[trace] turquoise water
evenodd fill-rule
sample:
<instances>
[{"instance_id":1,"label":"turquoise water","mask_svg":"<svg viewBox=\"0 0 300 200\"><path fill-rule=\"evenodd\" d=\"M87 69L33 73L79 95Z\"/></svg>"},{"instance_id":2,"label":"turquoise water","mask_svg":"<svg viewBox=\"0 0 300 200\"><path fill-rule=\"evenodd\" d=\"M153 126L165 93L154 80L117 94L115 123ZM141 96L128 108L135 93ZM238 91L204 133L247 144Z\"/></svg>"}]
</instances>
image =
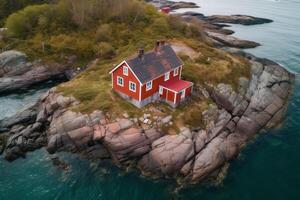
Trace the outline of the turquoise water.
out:
<instances>
[{"instance_id":1,"label":"turquoise water","mask_svg":"<svg viewBox=\"0 0 300 200\"><path fill-rule=\"evenodd\" d=\"M27 159L10 163L3 161L0 157L0 200L38 199L37 200L68 199L131 200L145 200L189 199L234 200L270 199L274 200L291 199L300 199L300 80L297 76L294 96L292 97L287 118L282 127L261 135L246 148L238 159L232 163L227 176L222 186L216 187L211 187L200 185L184 190L174 195L175 182L165 180L156 182L141 177L135 172L125 173L112 166L103 168L96 164L92 164L73 155L64 154L63 158L70 164L70 169L66 172L60 170L53 166L49 157L44 149L28 154ZM269 58L282 64L295 73L300 73L300 0L283 0L279 1L257 0L198 0L197 2L202 6L198 11L208 14L246 14L273 19L275 23L248 27L235 25L231 28L236 31L236 36L260 42L264 46L248 51L256 55ZM10 115L39 95L40 91L33 94L13 95L6 98L0 97L0 118Z\"/></svg>"}]
</instances>

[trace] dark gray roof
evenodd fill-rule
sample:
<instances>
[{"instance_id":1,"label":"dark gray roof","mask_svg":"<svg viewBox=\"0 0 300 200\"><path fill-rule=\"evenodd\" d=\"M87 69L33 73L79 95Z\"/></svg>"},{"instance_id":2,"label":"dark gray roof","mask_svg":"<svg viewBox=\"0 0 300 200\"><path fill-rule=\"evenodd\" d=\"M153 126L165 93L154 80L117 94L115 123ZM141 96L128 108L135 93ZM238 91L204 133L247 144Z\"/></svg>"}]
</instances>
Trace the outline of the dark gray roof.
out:
<instances>
[{"instance_id":1,"label":"dark gray roof","mask_svg":"<svg viewBox=\"0 0 300 200\"><path fill-rule=\"evenodd\" d=\"M141 82L143 84L156 78L182 65L183 64L181 60L176 56L176 54L170 45L163 45L165 46L161 46L159 51L157 52L153 50L153 51L144 54L143 58L142 59L138 57L138 56L132 59L126 60L126 61L138 78Z\"/></svg>"}]
</instances>

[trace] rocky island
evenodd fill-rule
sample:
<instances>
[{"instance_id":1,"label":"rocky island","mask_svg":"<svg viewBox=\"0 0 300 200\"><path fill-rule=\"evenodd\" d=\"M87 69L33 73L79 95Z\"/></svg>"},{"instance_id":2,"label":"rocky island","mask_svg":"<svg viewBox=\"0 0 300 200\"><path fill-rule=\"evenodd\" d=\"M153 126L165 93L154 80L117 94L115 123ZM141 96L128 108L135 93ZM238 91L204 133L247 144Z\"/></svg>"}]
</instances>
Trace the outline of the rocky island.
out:
<instances>
[{"instance_id":1,"label":"rocky island","mask_svg":"<svg viewBox=\"0 0 300 200\"><path fill-rule=\"evenodd\" d=\"M122 48L113 51L106 43L113 41L105 33L112 33L114 28L125 28L115 23L112 27L106 24L96 30L101 47L99 52L94 52L105 61L96 61L80 74L70 81L51 89L32 106L14 116L0 121L0 132L1 136L0 149L6 159L12 161L20 157L25 157L26 153L45 146L50 154L65 151L82 155L86 158L93 160L109 159L119 167L132 167L139 170L143 175L155 178L175 178L179 184L188 185L210 180L219 180L226 171L230 161L237 157L246 144L264 129L277 127L283 121L293 86L294 76L280 65L267 59L258 58L252 55L231 47L245 48L254 47L259 44L250 41L244 42L227 34L232 34L217 23L235 23L248 24L272 22L258 18L236 16L226 17L215 16L205 17L189 13L177 16L163 16L146 5L137 5L144 9L143 15L130 6L137 21L154 15L165 23L155 20L149 24L153 29L143 29L143 34L153 31L164 36L187 66L187 71L183 76L188 79L192 79L196 84L194 94L190 104L174 111L162 105L152 105L142 110L137 110L126 104L108 89L110 81L106 73L116 61ZM67 67L57 68L59 72L46 70L48 74L29 71L39 69L40 64L28 64L23 53L7 51L0 54L0 85L3 91L14 91L23 85L27 87L63 73ZM113 39L124 43L124 36L135 38L142 31L133 24L131 30L134 34L130 35L124 30ZM5 81L9 78L13 84L18 80L17 75L27 80L32 79L29 84L23 81L18 84L5 85ZM56 40L51 38L48 43L57 51ZM146 46L155 41L157 37L144 40ZM66 51L73 56L79 57L74 50ZM41 75L44 77L27 76L26 73ZM122 15L119 19L124 21L128 19ZM66 58L64 63L73 63ZM127 41L126 45L137 45ZM174 34L164 33L166 29ZM17 44L16 49L21 48Z\"/></svg>"}]
</instances>

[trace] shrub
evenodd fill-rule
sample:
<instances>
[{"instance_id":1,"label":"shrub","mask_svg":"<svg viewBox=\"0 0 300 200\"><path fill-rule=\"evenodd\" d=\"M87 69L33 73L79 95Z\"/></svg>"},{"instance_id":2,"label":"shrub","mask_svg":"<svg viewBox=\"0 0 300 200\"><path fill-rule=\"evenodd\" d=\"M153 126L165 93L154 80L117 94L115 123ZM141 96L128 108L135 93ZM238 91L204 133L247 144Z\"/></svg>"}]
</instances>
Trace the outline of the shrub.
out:
<instances>
[{"instance_id":1,"label":"shrub","mask_svg":"<svg viewBox=\"0 0 300 200\"><path fill-rule=\"evenodd\" d=\"M95 50L98 57L104 58L109 59L107 58L112 58L115 54L113 47L109 43L105 42L102 42L98 45L97 46Z\"/></svg>"},{"instance_id":2,"label":"shrub","mask_svg":"<svg viewBox=\"0 0 300 200\"><path fill-rule=\"evenodd\" d=\"M87 59L91 58L94 54L93 47L94 46L93 41L92 41L87 37L78 37L77 35L73 35L59 34L61 35L53 36L50 38L49 43L51 46L52 51L56 54L65 55L77 55L77 57L83 59Z\"/></svg>"},{"instance_id":3,"label":"shrub","mask_svg":"<svg viewBox=\"0 0 300 200\"><path fill-rule=\"evenodd\" d=\"M165 18L161 17L162 18L155 18L153 22L153 25L152 26L155 32L163 33L167 31L168 30L169 30L168 22L167 22Z\"/></svg>"},{"instance_id":4,"label":"shrub","mask_svg":"<svg viewBox=\"0 0 300 200\"><path fill-rule=\"evenodd\" d=\"M12 13L19 10L24 8L25 7L29 5L40 4L47 3L51 1L49 0L1 0L0 3L0 26L2 26L4 22L4 19L10 15Z\"/></svg>"},{"instance_id":5,"label":"shrub","mask_svg":"<svg viewBox=\"0 0 300 200\"><path fill-rule=\"evenodd\" d=\"M10 35L21 38L25 38L34 34L35 33L53 33L57 29L68 29L72 24L68 19L69 14L67 10L66 5L62 3L57 4L53 5L46 4L40 5L29 6L22 10L10 15L6 21L6 26Z\"/></svg>"},{"instance_id":6,"label":"shrub","mask_svg":"<svg viewBox=\"0 0 300 200\"><path fill-rule=\"evenodd\" d=\"M191 37L199 39L202 41L205 41L205 36L202 25L198 20L193 19L186 28L185 30L185 34L187 37Z\"/></svg>"},{"instance_id":7,"label":"shrub","mask_svg":"<svg viewBox=\"0 0 300 200\"><path fill-rule=\"evenodd\" d=\"M103 24L100 26L99 27L96 32L95 38L97 42L108 42L112 40L112 33L113 31L110 25L108 24Z\"/></svg>"},{"instance_id":8,"label":"shrub","mask_svg":"<svg viewBox=\"0 0 300 200\"><path fill-rule=\"evenodd\" d=\"M186 28L186 24L184 23L180 17L181 16L173 15L168 15L167 20L168 23L172 30L177 31L183 33L184 33Z\"/></svg>"}]
</instances>

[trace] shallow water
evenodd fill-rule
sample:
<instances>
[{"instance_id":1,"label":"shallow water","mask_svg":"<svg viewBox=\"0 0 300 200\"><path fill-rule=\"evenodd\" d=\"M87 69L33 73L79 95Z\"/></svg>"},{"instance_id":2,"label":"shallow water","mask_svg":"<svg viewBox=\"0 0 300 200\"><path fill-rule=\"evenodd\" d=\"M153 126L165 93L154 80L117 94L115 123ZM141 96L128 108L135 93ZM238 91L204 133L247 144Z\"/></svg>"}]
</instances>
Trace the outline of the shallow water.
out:
<instances>
[{"instance_id":1,"label":"shallow water","mask_svg":"<svg viewBox=\"0 0 300 200\"><path fill-rule=\"evenodd\" d=\"M173 199L247 200L258 199L270 199L274 200L291 199L300 199L299 187L300 182L300 80L297 76L294 94L291 100L287 118L280 128L261 135L243 151L240 157L232 163L227 176L222 186L218 187L196 186L182 191L178 194L173 193L174 183L170 181L162 181L156 182L140 177L135 172L125 173L112 166L101 170L97 164L92 164L73 155L64 154L63 158L70 164L71 168L68 172L64 172L52 166L48 155L44 149L28 154L27 159L10 163L0 160L0 200L29 199L58 199L91 199L108 200L123 199L127 200L156 199L160 200ZM235 25L231 28L236 31L236 36L243 38L260 42L264 46L248 51L258 56L270 58L282 64L288 69L296 73L300 73L300 0L283 0L279 1L257 0L194 0L203 7L196 10L205 14L245 14L273 19L275 23L252 26L245 26ZM37 96L39 92L35 94L14 95L4 98L0 96L0 118L10 115Z\"/></svg>"}]
</instances>

